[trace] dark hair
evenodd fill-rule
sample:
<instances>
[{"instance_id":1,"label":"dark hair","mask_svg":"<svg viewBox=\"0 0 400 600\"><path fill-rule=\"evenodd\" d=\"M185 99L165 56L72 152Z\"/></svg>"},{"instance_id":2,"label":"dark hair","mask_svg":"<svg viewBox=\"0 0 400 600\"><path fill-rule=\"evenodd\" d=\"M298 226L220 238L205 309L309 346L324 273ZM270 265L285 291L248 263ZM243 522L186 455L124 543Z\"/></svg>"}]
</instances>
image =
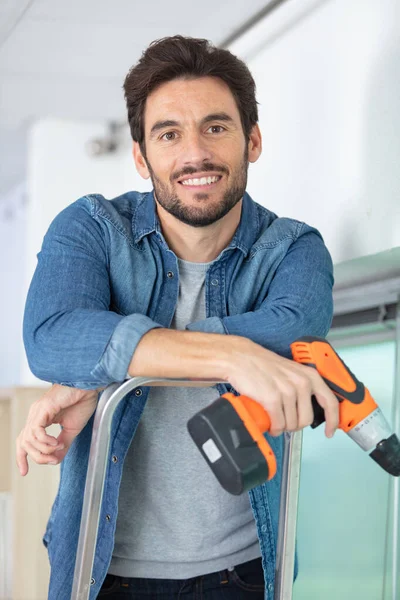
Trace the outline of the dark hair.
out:
<instances>
[{"instance_id":1,"label":"dark hair","mask_svg":"<svg viewBox=\"0 0 400 600\"><path fill-rule=\"evenodd\" d=\"M258 115L257 102L255 96L256 88L254 80L246 64L227 50L215 47L207 40L176 35L153 41L143 53L138 63L131 68L126 77L123 85L128 113L128 120L133 140L139 143L143 154L145 150L144 137L144 110L147 97L160 85L171 80L180 78L187 79L209 76L219 77L228 85L235 99L239 112L244 133L247 141L253 127L258 121Z\"/></svg>"}]
</instances>

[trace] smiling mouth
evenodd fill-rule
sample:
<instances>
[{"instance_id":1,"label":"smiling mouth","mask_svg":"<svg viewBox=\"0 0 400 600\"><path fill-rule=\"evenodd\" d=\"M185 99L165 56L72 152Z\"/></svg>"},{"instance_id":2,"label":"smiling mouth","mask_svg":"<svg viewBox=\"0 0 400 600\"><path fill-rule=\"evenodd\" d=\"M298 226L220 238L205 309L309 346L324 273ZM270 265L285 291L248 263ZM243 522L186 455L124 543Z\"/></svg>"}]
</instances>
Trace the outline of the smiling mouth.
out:
<instances>
[{"instance_id":1,"label":"smiling mouth","mask_svg":"<svg viewBox=\"0 0 400 600\"><path fill-rule=\"evenodd\" d=\"M215 187L221 180L223 176L214 176L212 177L206 177L189 179L184 182L180 181L178 183L184 187L192 190L203 189L209 189Z\"/></svg>"}]
</instances>

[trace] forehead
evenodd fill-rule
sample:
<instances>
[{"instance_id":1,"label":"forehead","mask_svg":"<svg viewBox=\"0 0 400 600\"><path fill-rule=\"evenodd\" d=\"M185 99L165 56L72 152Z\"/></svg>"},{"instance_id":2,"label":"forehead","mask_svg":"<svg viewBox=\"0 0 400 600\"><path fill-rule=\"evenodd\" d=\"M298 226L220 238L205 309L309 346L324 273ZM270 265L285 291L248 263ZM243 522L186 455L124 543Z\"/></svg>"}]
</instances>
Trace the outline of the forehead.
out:
<instances>
[{"instance_id":1,"label":"forehead","mask_svg":"<svg viewBox=\"0 0 400 600\"><path fill-rule=\"evenodd\" d=\"M149 95L146 101L144 115L145 131L147 135L155 121L169 118L179 121L199 120L209 113L226 112L240 124L240 115L233 95L228 85L222 80L216 77L202 77L194 79L176 79L162 84Z\"/></svg>"}]
</instances>

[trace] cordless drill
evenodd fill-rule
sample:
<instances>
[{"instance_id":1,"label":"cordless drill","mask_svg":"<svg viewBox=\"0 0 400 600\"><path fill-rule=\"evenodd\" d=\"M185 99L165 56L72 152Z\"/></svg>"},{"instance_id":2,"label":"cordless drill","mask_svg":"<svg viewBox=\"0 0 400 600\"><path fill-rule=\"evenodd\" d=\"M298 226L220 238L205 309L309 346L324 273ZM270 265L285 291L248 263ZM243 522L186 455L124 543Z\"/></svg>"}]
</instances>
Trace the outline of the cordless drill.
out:
<instances>
[{"instance_id":1,"label":"cordless drill","mask_svg":"<svg viewBox=\"0 0 400 600\"><path fill-rule=\"evenodd\" d=\"M270 428L271 422L268 414L261 404L245 396L226 393L211 404L194 415L187 423L189 433L223 488L234 495L238 495L274 477L277 469L276 458L264 435ZM400 476L400 441L387 422L381 410L373 399L368 390L354 375L341 359L326 339L312 336L300 338L291 344L292 357L296 362L315 368L339 401L339 428L344 431L385 470L392 475ZM312 395L314 420L310 427L316 428L325 421L324 411Z\"/></svg>"}]
</instances>

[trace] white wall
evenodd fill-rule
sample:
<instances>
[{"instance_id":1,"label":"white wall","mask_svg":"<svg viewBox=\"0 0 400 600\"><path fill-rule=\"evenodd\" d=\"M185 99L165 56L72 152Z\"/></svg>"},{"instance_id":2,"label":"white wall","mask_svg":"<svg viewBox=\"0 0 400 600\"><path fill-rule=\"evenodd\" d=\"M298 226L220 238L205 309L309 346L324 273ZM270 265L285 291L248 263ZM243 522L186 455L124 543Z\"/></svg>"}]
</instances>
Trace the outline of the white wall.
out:
<instances>
[{"instance_id":1,"label":"white wall","mask_svg":"<svg viewBox=\"0 0 400 600\"><path fill-rule=\"evenodd\" d=\"M231 50L246 60L257 83L260 124L263 136L263 154L257 163L250 166L248 191L256 201L270 208L279 215L306 221L320 229L335 263L380 252L400 245L400 137L397 133L400 127L400 6L397 0L317 0L299 0L284 4ZM145 191L152 185L139 177L134 166L128 129L124 131L124 142L117 153L96 158L90 157L84 148L87 140L107 134L105 124L42 119L31 128L28 145L28 200L25 293L33 272L43 236L52 218L64 207L86 193L98 192L110 198L130 189ZM34 382L24 360L22 383Z\"/></svg>"},{"instance_id":2,"label":"white wall","mask_svg":"<svg viewBox=\"0 0 400 600\"><path fill-rule=\"evenodd\" d=\"M258 201L283 216L289 216L308 222L320 229L336 263L400 246L400 3L396 0L324 0L317 2L302 0L295 3L287 2L245 39L231 48L246 59L257 84L260 122L264 143L262 158L250 170L248 192Z\"/></svg>"},{"instance_id":3,"label":"white wall","mask_svg":"<svg viewBox=\"0 0 400 600\"><path fill-rule=\"evenodd\" d=\"M25 189L23 184L12 188L8 194L0 197L0 335L0 388L20 384L20 363L22 351L22 317L25 298L24 289L25 265L27 252L26 243L26 212L24 205Z\"/></svg>"},{"instance_id":4,"label":"white wall","mask_svg":"<svg viewBox=\"0 0 400 600\"><path fill-rule=\"evenodd\" d=\"M94 157L87 152L87 142L97 138L103 138L108 134L104 123L67 121L48 118L36 122L30 130L28 138L27 219L27 240L25 261L24 300L37 262L37 254L40 250L43 238L53 218L64 208L83 195L91 193L100 193L110 199L128 190L137 189L142 190L151 189L151 184L141 178L136 171L131 151L132 145L127 127L122 133L120 146L115 153ZM21 384L26 385L33 385L41 383L30 372L25 356L22 340L20 338L21 374Z\"/></svg>"},{"instance_id":5,"label":"white wall","mask_svg":"<svg viewBox=\"0 0 400 600\"><path fill-rule=\"evenodd\" d=\"M91 193L100 193L110 199L130 189L144 189L146 182L136 172L131 151L131 142L127 128L123 133L120 146L115 153L95 157L88 154L86 143L93 139L104 138L107 134L105 123L68 121L49 118L37 121L30 130L28 142L28 178L27 183L28 205L28 220L29 226L27 256L27 277L30 282L36 262L36 254L40 249L43 237L52 219L64 208L83 195Z\"/></svg>"}]
</instances>

